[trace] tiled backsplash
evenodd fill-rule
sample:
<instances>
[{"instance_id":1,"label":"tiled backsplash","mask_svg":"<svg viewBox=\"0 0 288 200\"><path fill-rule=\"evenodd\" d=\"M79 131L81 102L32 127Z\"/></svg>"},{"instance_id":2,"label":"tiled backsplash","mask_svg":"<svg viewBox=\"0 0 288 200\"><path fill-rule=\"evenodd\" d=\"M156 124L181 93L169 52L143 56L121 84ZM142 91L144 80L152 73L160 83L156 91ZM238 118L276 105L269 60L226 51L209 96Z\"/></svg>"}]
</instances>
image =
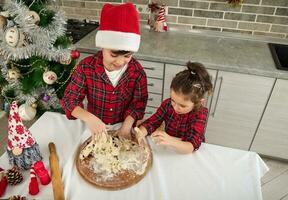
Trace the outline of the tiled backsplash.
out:
<instances>
[{"instance_id":1,"label":"tiled backsplash","mask_svg":"<svg viewBox=\"0 0 288 200\"><path fill-rule=\"evenodd\" d=\"M226 0L162 0L161 2L167 6L167 13L166 17L168 24L171 29L190 30L194 29L207 30L222 32L239 33L247 35L264 36L268 36L288 39L288 0L243 0L242 4L238 6L234 6L226 2ZM118 3L125 2L122 0L68 0L52 0L57 3L66 11L67 16L71 18L90 19L99 20L99 14L103 4L107 2L114 3ZM135 4L140 14L141 21L146 22L148 18L149 12L147 9L148 0L129 0Z\"/></svg>"}]
</instances>

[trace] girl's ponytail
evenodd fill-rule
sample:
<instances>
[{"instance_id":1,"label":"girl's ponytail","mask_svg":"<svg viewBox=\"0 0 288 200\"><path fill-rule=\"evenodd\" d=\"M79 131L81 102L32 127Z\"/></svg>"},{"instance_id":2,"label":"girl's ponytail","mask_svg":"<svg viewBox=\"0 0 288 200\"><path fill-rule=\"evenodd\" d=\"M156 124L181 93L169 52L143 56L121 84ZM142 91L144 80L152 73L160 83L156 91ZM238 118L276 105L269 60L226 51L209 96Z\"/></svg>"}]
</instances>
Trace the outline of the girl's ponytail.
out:
<instances>
[{"instance_id":1,"label":"girl's ponytail","mask_svg":"<svg viewBox=\"0 0 288 200\"><path fill-rule=\"evenodd\" d=\"M189 71L192 77L194 77L194 78L197 83L198 80L204 92L206 92L211 93L212 91L213 85L212 85L210 76L205 68L203 64L196 62L190 62L190 60L187 64L188 71Z\"/></svg>"}]
</instances>

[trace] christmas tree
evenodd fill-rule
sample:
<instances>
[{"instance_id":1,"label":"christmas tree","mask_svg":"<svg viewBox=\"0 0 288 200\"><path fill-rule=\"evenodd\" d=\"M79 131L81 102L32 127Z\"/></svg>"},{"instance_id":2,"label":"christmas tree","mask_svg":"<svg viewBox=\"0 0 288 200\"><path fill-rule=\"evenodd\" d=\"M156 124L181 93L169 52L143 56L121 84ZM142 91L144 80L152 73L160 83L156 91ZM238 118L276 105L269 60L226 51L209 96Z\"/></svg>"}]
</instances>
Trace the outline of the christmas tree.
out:
<instances>
[{"instance_id":1,"label":"christmas tree","mask_svg":"<svg viewBox=\"0 0 288 200\"><path fill-rule=\"evenodd\" d=\"M36 114L39 115L48 110L53 111L61 111L60 100L69 81L76 64L76 60L80 55L79 51L72 48L72 39L65 36L66 28L66 19L64 14L57 6L55 1L49 4L48 0L11 0L9 4L5 5L0 12L0 84L1 96L7 108L11 102L16 100L20 106L19 113L23 120L30 120L34 118Z\"/></svg>"}]
</instances>

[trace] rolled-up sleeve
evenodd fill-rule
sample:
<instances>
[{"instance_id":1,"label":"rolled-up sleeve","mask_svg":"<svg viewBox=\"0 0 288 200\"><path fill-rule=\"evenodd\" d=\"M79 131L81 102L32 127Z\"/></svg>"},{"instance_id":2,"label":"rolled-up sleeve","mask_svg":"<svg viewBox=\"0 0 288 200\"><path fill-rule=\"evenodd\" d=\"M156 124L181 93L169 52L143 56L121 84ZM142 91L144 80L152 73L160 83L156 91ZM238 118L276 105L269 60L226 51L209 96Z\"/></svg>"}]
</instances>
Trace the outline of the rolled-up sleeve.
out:
<instances>
[{"instance_id":1,"label":"rolled-up sleeve","mask_svg":"<svg viewBox=\"0 0 288 200\"><path fill-rule=\"evenodd\" d=\"M76 68L76 70L74 71L70 82L66 88L64 94L63 98L61 100L61 104L64 111L68 119L75 119L71 114L73 110L74 110L76 106L79 106L83 108L83 100L85 96L86 92L86 88L87 88L85 75L82 70L81 62Z\"/></svg>"},{"instance_id":2,"label":"rolled-up sleeve","mask_svg":"<svg viewBox=\"0 0 288 200\"><path fill-rule=\"evenodd\" d=\"M141 126L144 126L146 128L148 135L149 135L154 132L157 128L161 126L161 125L164 120L165 115L167 112L166 113L167 106L167 102L169 101L164 101L154 114L149 118L142 123Z\"/></svg>"},{"instance_id":3,"label":"rolled-up sleeve","mask_svg":"<svg viewBox=\"0 0 288 200\"><path fill-rule=\"evenodd\" d=\"M147 78L145 73L144 72L140 74L139 78L136 82L135 89L131 103L130 103L128 108L125 112L124 117L125 119L129 114L135 121L143 118L144 116L146 106L148 97L147 86Z\"/></svg>"},{"instance_id":4,"label":"rolled-up sleeve","mask_svg":"<svg viewBox=\"0 0 288 200\"><path fill-rule=\"evenodd\" d=\"M205 130L205 126L207 121L207 117L208 111L205 107L205 109L201 110L197 115L194 123L191 123L191 130L188 135L184 138L182 140L191 142L194 148L194 151L198 150L201 145L202 142L205 142L205 138L204 136Z\"/></svg>"}]
</instances>

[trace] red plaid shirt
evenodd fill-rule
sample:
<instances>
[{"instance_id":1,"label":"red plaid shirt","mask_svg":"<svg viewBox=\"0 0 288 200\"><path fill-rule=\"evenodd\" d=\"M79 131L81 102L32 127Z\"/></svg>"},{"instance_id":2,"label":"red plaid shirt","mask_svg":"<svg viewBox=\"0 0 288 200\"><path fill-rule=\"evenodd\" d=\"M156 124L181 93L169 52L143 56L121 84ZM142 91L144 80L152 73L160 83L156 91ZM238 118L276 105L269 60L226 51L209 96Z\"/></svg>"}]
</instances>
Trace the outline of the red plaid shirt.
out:
<instances>
[{"instance_id":1,"label":"red plaid shirt","mask_svg":"<svg viewBox=\"0 0 288 200\"><path fill-rule=\"evenodd\" d=\"M104 69L102 51L101 51L96 54L88 57L81 61L73 74L70 82L65 91L64 96L61 101L62 107L69 119L75 119L71 114L75 107L78 106L84 107L82 102L85 96L87 96L88 103L87 110L99 118L106 124L113 124L121 122L129 115L136 120L143 118L144 112L146 107L148 95L147 90L147 77L141 65L133 57L130 61L126 70L118 82L116 87L113 86L108 77Z\"/></svg>"},{"instance_id":2,"label":"red plaid shirt","mask_svg":"<svg viewBox=\"0 0 288 200\"><path fill-rule=\"evenodd\" d=\"M207 119L208 109L204 107L200 108L200 109L197 113L192 111L188 113L184 114L177 114L174 110L171 104L171 100L170 98L163 101L161 105L157 110L155 114L154 114L142 124L147 130L149 134L153 133L162 123L164 120L165 124L165 132L170 135L176 137L181 138L182 141L187 141L191 142L195 151L201 146L201 142L205 142L205 138L204 134L205 130L205 126Z\"/></svg>"}]
</instances>

